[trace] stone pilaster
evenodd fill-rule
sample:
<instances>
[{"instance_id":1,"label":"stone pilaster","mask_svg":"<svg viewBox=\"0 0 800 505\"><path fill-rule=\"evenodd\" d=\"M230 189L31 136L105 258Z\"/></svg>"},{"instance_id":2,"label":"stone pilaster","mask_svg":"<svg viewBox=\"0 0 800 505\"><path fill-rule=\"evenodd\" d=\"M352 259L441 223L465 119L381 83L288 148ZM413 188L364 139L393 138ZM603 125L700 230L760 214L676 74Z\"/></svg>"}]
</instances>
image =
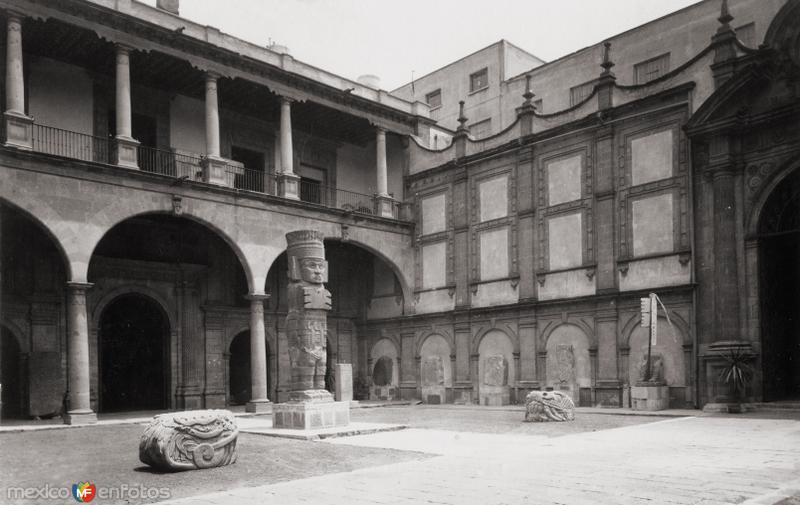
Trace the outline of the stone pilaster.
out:
<instances>
[{"instance_id":1,"label":"stone pilaster","mask_svg":"<svg viewBox=\"0 0 800 505\"><path fill-rule=\"evenodd\" d=\"M86 301L86 291L93 285L86 283L69 282L67 286L67 303L69 335L68 339L69 397L69 408L64 418L65 424L91 424L97 421L96 415L92 410L90 404L90 380L89 357L88 328Z\"/></svg>"},{"instance_id":2,"label":"stone pilaster","mask_svg":"<svg viewBox=\"0 0 800 505\"><path fill-rule=\"evenodd\" d=\"M175 287L178 293L179 301L181 332L180 346L181 358L180 362L181 366L178 391L179 401L179 407L185 410L190 410L203 408L202 394L203 390L204 362L204 343L202 334L198 331L197 324L198 317L195 285L183 280Z\"/></svg>"},{"instance_id":3,"label":"stone pilaster","mask_svg":"<svg viewBox=\"0 0 800 505\"><path fill-rule=\"evenodd\" d=\"M25 106L22 37L22 17L14 12L7 12L6 75L6 109L4 114L6 123L6 146L27 150L33 149L33 119L25 114Z\"/></svg>"}]
</instances>

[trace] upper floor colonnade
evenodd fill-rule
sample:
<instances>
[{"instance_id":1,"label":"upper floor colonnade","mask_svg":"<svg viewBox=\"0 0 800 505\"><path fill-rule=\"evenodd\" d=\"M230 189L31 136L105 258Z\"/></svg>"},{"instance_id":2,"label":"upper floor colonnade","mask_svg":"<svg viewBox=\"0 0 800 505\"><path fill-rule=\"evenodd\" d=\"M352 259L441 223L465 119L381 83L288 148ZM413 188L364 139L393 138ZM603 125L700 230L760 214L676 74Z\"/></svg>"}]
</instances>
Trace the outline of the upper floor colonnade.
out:
<instances>
[{"instance_id":1,"label":"upper floor colonnade","mask_svg":"<svg viewBox=\"0 0 800 505\"><path fill-rule=\"evenodd\" d=\"M298 143L304 145L309 137L329 139L335 150L348 143L375 147L374 159L371 153L347 157L347 162L365 165L366 172L340 179L363 181L361 186L353 188L335 184L336 176L313 182L330 188L310 188L312 194L324 193L326 201L328 191L345 190L367 196L368 204L352 202L350 206L382 217L397 218L402 189L401 178L406 155L401 147L387 153L387 132L395 137L393 145L399 146L403 137L414 134L425 116L411 106L408 112L394 108L396 99L387 96L387 104L369 103L352 89L325 89L334 98L308 96L309 86L326 88L327 82L308 83L291 76L282 76L296 84L296 90L276 82L273 87L261 81L259 72L249 76L242 72L223 69L224 65L198 63L192 54L182 61L173 53L163 53L146 39L138 47L133 37L120 35L117 40L107 34L109 27L98 25L94 34L91 26L73 25L74 17L23 13L24 4L17 10L5 10L6 32L5 113L6 146L19 149L43 151L55 154L101 161L129 169L140 169L211 184L267 193L294 200L302 200L304 175L298 171ZM95 113L93 131L76 132L46 124L33 117L28 90L30 69L22 69L31 57L25 43L31 43L36 56L66 61L63 48L58 55L43 54L43 48L57 43L38 40L53 24L76 40L91 39L91 48L81 48L82 52L98 51L95 60L102 62L105 53L113 54L113 68L97 70L103 65L96 62L90 72L95 76L107 72L113 81L113 100L108 106L110 118L107 126L98 127ZM200 152L194 154L167 144L159 137L158 145L136 133L136 86L162 87L172 97L185 94L196 100L191 106L202 110L204 137L191 142ZM229 108L236 100L251 119L275 125L276 132L259 133L272 152L267 163L272 173L260 173L234 157L221 139L222 105ZM74 151L87 148L70 146L53 148L54 143L63 144L65 136L71 144L91 144L88 154L70 155ZM395 172L393 192L386 187L390 169ZM84 54L69 62L80 66L88 59ZM244 89L256 96L235 97ZM36 33L24 37L23 30L29 27ZM140 68L151 64L159 69ZM200 138L203 132L197 131L193 135ZM192 127L201 130L198 121ZM288 74L273 68L274 73ZM350 195L337 195L340 200ZM40 10L47 7L31 6Z\"/></svg>"}]
</instances>

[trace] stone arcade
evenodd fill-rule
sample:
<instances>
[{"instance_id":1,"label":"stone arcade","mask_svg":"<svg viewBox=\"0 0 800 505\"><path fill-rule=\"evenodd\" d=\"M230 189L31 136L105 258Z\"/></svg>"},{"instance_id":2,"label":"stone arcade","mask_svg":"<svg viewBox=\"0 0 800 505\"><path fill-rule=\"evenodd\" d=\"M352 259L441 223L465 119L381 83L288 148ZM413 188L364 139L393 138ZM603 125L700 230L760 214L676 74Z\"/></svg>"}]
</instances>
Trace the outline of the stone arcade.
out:
<instances>
[{"instance_id":1,"label":"stone arcade","mask_svg":"<svg viewBox=\"0 0 800 505\"><path fill-rule=\"evenodd\" d=\"M174 0L167 11L132 0L1 0L0 90L5 106L0 153L0 361L3 419L63 414L69 423L92 423L98 414L128 410L186 410L243 405L251 412L268 412L276 404L328 405L338 365L351 365L355 399L420 399L428 403L521 404L530 392L553 388L580 406L629 406L647 344L647 330L639 326L639 298L653 291L663 299L673 324L651 351L661 358L668 407L724 406L730 389L718 377L727 352L741 349L757 372L746 398L759 402L800 397L798 325L800 178L800 0L706 0L546 64L503 40L389 93L370 80L354 81L305 64L281 48L264 48L180 17ZM303 264L286 249L285 236L314 229L316 258ZM305 313L292 304L311 288ZM318 281L323 260L330 264L328 284ZM299 336L314 345L296 346Z\"/></svg>"}]
</instances>

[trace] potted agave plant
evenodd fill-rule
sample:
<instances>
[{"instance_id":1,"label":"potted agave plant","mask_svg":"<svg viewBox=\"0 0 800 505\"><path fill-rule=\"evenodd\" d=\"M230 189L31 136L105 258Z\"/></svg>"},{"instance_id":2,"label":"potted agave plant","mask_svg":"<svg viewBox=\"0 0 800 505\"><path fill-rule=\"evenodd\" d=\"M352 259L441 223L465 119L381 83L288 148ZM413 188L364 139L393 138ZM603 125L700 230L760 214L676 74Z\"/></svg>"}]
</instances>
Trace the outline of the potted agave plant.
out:
<instances>
[{"instance_id":1,"label":"potted agave plant","mask_svg":"<svg viewBox=\"0 0 800 505\"><path fill-rule=\"evenodd\" d=\"M723 382L728 385L729 393L728 412L735 413L745 412L751 410L748 406L746 402L749 386L753 378L753 370L749 362L752 357L740 347L731 347L722 357L725 361L724 365L721 369L719 375L720 382Z\"/></svg>"}]
</instances>

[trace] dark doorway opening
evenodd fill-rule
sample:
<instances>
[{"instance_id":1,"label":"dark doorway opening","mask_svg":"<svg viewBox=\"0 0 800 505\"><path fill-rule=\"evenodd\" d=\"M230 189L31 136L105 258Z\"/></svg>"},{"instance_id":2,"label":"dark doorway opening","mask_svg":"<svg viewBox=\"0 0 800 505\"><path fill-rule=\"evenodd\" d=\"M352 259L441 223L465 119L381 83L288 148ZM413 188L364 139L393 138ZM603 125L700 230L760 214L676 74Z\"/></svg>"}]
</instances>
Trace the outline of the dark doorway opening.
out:
<instances>
[{"instance_id":1,"label":"dark doorway opening","mask_svg":"<svg viewBox=\"0 0 800 505\"><path fill-rule=\"evenodd\" d=\"M252 393L250 331L246 330L235 336L231 343L229 349L228 374L229 403L232 405L245 405L252 397ZM272 390L270 376L269 345L265 341L267 370L267 391L269 395Z\"/></svg>"},{"instance_id":2,"label":"dark doorway opening","mask_svg":"<svg viewBox=\"0 0 800 505\"><path fill-rule=\"evenodd\" d=\"M776 187L764 207L759 225L759 255L760 275L759 284L761 307L762 361L764 401L800 400L800 170L796 170Z\"/></svg>"},{"instance_id":3,"label":"dark doorway opening","mask_svg":"<svg viewBox=\"0 0 800 505\"><path fill-rule=\"evenodd\" d=\"M231 343L230 347L229 370L229 383L230 405L241 405L245 404L250 400L252 395L251 386L250 335L250 331L245 331L238 334Z\"/></svg>"},{"instance_id":4,"label":"dark doorway opening","mask_svg":"<svg viewBox=\"0 0 800 505\"><path fill-rule=\"evenodd\" d=\"M121 296L112 301L103 311L100 322L100 411L107 412L165 409L169 407L169 323L160 306L150 298L136 294Z\"/></svg>"},{"instance_id":5,"label":"dark doorway opening","mask_svg":"<svg viewBox=\"0 0 800 505\"><path fill-rule=\"evenodd\" d=\"M0 330L0 384L2 384L2 411L0 411L0 419L23 418L23 388L21 356L19 345L13 334L3 326Z\"/></svg>"}]
</instances>

